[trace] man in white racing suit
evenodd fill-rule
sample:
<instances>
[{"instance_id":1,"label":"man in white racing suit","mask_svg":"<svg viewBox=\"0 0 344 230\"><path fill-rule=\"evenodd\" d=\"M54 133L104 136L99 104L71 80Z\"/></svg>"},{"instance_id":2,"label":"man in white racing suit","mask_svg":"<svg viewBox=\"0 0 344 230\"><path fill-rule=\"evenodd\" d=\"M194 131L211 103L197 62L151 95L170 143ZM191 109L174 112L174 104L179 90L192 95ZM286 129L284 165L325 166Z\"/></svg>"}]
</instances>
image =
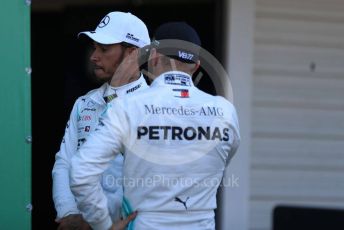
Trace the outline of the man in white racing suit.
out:
<instances>
[{"instance_id":1,"label":"man in white racing suit","mask_svg":"<svg viewBox=\"0 0 344 230\"><path fill-rule=\"evenodd\" d=\"M93 229L98 230L115 229L108 214L104 194L101 193L98 178L118 152L124 153L124 171L123 180L125 203L128 210L137 212L135 220L130 227L136 230L215 230L214 211L216 204L216 195L225 168L238 147L240 138L236 111L233 105L223 97L210 95L199 90L193 84L191 76L200 65L197 50L180 44L181 40L200 46L200 40L195 30L186 23L174 22L164 24L158 28L155 34L156 41L150 52L149 67L154 79L149 89L138 92L135 97L129 96L123 99L111 102L97 129L72 158L71 187L82 213L88 217ZM163 47L164 39L178 39L173 47Z\"/></svg>"},{"instance_id":2,"label":"man in white racing suit","mask_svg":"<svg viewBox=\"0 0 344 230\"><path fill-rule=\"evenodd\" d=\"M116 12L111 12L102 19L95 31L85 32L80 33L88 36L94 43L94 50L90 58L95 66L95 74L98 79L105 82L100 88L92 90L85 95L78 98L75 103L72 110L59 151L56 155L56 159L52 173L53 179L53 197L57 214L57 222L60 223L59 229L75 229L75 227L82 229L89 229L88 225L83 219L77 206L75 199L70 189L69 171L70 171L71 158L85 141L88 135L94 131L98 123L99 117L104 111L109 101L116 98L120 100L127 95L132 94L148 87L145 80L139 70L138 61L132 61L123 65L130 65L130 72L118 67L129 55L136 56L132 53L138 53L138 49L150 43L148 31L144 23L138 18L130 13ZM106 170L100 178L102 188L107 198L107 204L109 212L113 221L119 220L123 194L123 189L121 183L123 162L123 158L120 153L111 163L111 167ZM111 86L107 83L112 79ZM127 34L131 34L130 38Z\"/></svg>"}]
</instances>

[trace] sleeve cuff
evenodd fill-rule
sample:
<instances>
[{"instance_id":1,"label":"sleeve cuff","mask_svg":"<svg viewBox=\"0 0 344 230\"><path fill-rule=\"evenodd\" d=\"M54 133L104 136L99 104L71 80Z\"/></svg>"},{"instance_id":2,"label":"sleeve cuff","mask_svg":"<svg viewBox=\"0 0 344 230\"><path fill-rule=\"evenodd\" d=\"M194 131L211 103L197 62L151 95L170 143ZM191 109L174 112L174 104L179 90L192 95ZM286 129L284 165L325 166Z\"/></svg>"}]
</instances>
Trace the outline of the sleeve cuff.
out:
<instances>
[{"instance_id":1,"label":"sleeve cuff","mask_svg":"<svg viewBox=\"0 0 344 230\"><path fill-rule=\"evenodd\" d=\"M108 230L110 229L112 225L112 221L110 217L111 216L107 216L105 219L100 222L96 223L90 223L91 226L93 230Z\"/></svg>"},{"instance_id":2,"label":"sleeve cuff","mask_svg":"<svg viewBox=\"0 0 344 230\"><path fill-rule=\"evenodd\" d=\"M65 206L67 205L64 206L56 207L57 215L57 219L60 219L71 214L80 214L80 212L77 208L77 207L73 205L74 206Z\"/></svg>"}]
</instances>

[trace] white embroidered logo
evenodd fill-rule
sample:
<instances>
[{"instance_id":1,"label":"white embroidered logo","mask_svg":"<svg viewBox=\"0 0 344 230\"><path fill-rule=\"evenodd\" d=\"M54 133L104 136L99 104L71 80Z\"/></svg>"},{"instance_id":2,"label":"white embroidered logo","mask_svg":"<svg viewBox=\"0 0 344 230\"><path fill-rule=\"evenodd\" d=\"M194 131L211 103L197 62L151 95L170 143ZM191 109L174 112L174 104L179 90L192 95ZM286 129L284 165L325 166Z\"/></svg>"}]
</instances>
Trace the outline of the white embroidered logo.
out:
<instances>
[{"instance_id":1,"label":"white embroidered logo","mask_svg":"<svg viewBox=\"0 0 344 230\"><path fill-rule=\"evenodd\" d=\"M193 60L192 59L194 55L189 53L183 52L185 51L178 51L179 57L180 58L189 60Z\"/></svg>"}]
</instances>

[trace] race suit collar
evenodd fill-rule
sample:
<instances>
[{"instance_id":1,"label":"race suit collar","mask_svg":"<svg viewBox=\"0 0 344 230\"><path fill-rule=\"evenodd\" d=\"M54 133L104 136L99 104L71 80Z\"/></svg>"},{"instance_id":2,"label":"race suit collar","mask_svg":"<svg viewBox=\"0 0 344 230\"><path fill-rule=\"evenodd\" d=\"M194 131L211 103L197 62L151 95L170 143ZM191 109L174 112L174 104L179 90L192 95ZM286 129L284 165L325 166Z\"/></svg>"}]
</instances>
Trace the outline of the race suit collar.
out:
<instances>
[{"instance_id":1,"label":"race suit collar","mask_svg":"<svg viewBox=\"0 0 344 230\"><path fill-rule=\"evenodd\" d=\"M94 101L99 104L103 104L106 103L103 96L107 96L111 94L116 94L116 96L121 96L135 91L140 88L147 87L147 84L142 74L141 74L139 79L128 84L124 85L120 87L111 87L108 83L104 83L99 89L98 87L97 93L93 94L90 98Z\"/></svg>"},{"instance_id":2,"label":"race suit collar","mask_svg":"<svg viewBox=\"0 0 344 230\"><path fill-rule=\"evenodd\" d=\"M178 86L187 87L193 87L192 77L188 74L184 72L178 71L169 71L162 74L155 79L154 80L151 85L152 86L156 86L161 85L174 87Z\"/></svg>"},{"instance_id":3,"label":"race suit collar","mask_svg":"<svg viewBox=\"0 0 344 230\"><path fill-rule=\"evenodd\" d=\"M103 97L104 93L108 87L108 83L104 83L101 87L96 90L96 93L92 94L91 93L90 99L97 103L98 104L103 104L105 103Z\"/></svg>"},{"instance_id":4,"label":"race suit collar","mask_svg":"<svg viewBox=\"0 0 344 230\"><path fill-rule=\"evenodd\" d=\"M147 85L147 84L142 74L141 74L138 80L134 81L122 86L118 87L113 87L109 85L108 86L103 95L104 96L108 96L114 94L115 94L119 97L123 96L124 95L129 94L136 91L138 89L142 87L146 87Z\"/></svg>"}]
</instances>

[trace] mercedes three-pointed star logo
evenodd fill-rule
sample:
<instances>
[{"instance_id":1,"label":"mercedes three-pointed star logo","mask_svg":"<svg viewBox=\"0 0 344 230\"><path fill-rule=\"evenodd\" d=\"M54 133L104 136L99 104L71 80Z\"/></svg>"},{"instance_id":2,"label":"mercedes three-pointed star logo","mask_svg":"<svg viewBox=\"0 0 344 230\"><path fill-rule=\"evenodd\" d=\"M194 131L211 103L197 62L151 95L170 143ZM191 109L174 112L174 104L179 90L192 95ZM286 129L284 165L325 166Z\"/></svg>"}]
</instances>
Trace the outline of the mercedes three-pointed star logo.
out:
<instances>
[{"instance_id":1,"label":"mercedes three-pointed star logo","mask_svg":"<svg viewBox=\"0 0 344 230\"><path fill-rule=\"evenodd\" d=\"M105 16L101 21L98 26L100 28L102 28L106 26L110 21L110 17L109 16Z\"/></svg>"}]
</instances>

